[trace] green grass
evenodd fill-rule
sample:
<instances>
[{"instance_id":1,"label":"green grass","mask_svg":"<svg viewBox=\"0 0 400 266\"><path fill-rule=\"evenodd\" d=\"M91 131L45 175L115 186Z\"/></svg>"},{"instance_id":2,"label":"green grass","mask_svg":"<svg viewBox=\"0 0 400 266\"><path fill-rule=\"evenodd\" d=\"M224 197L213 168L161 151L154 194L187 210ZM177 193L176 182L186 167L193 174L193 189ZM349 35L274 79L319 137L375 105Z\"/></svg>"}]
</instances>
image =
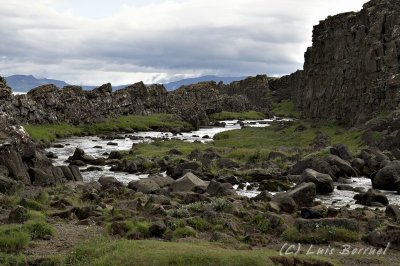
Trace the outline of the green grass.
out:
<instances>
[{"instance_id":1,"label":"green grass","mask_svg":"<svg viewBox=\"0 0 400 266\"><path fill-rule=\"evenodd\" d=\"M134 262L135 265L183 265L187 266L198 265L274 265L269 258L271 252L267 252L260 250L239 250L223 248L217 245L208 243L176 243L152 241L132 241L126 240L112 241L104 239L98 239L79 246L67 257L67 265L130 265Z\"/></svg>"},{"instance_id":2,"label":"green grass","mask_svg":"<svg viewBox=\"0 0 400 266\"><path fill-rule=\"evenodd\" d=\"M167 155L170 150L174 148L182 152L182 155L176 156L178 159L186 156L194 150L198 150L203 151L209 148L213 148L224 157L230 158L243 163L249 162L254 163L266 161L271 151L279 151L289 156L299 151L306 155L313 152L310 148L310 144L315 137L317 132L320 131L330 137L332 145L338 143L345 144L354 155L362 150L361 140L362 132L353 131L349 131L339 125L331 124L322 124L312 125L309 123L301 121L294 122L284 130L276 130L276 126L272 126L263 128L247 128L223 132L215 135L213 142L205 144L201 143L191 143L178 140L162 141L156 141L152 143L135 145L132 155L126 155L126 159L132 159L137 156L151 159L157 157L161 158ZM307 129L303 131L294 131L301 124L306 125ZM313 153L319 155L327 154L327 150L318 151ZM285 162L276 161L277 164L286 167ZM297 150L293 152L293 147Z\"/></svg>"},{"instance_id":3,"label":"green grass","mask_svg":"<svg viewBox=\"0 0 400 266\"><path fill-rule=\"evenodd\" d=\"M0 252L0 265L7 266L24 266L26 265L26 261L24 256L21 254L16 254L18 255L4 253Z\"/></svg>"},{"instance_id":4,"label":"green grass","mask_svg":"<svg viewBox=\"0 0 400 266\"><path fill-rule=\"evenodd\" d=\"M16 224L0 225L0 252L15 252L20 250L27 246L31 240L37 239L42 237L46 235L53 235L54 233L52 226L42 221L29 221L24 224Z\"/></svg>"},{"instance_id":5,"label":"green grass","mask_svg":"<svg viewBox=\"0 0 400 266\"><path fill-rule=\"evenodd\" d=\"M66 258L64 265L94 266L119 265L136 265L185 266L199 266L204 265L215 266L220 265L245 266L249 265L260 266L276 265L269 259L272 257L280 257L279 252L266 249L235 249L223 244L211 243L199 241L193 242L167 242L148 240L133 241L131 240L112 240L104 238L98 238L78 245ZM329 262L333 265L341 265L337 260L331 257L328 258L310 255L296 255L296 258L306 265L318 265L319 261Z\"/></svg>"},{"instance_id":6,"label":"green grass","mask_svg":"<svg viewBox=\"0 0 400 266\"><path fill-rule=\"evenodd\" d=\"M33 125L24 125L25 129L28 133L32 139L46 143L54 142L58 138L63 138L68 137L72 135L77 135L82 134L83 131L82 128L62 123L63 124Z\"/></svg>"},{"instance_id":7,"label":"green grass","mask_svg":"<svg viewBox=\"0 0 400 266\"><path fill-rule=\"evenodd\" d=\"M158 140L151 143L147 144L146 143L136 144L134 148L134 154L141 157L151 158L158 157L163 157L168 154L171 149L176 149L180 151L185 156L189 154L196 149L203 150L209 147L209 146L202 143L194 143L177 140L168 140L166 141Z\"/></svg>"},{"instance_id":8,"label":"green grass","mask_svg":"<svg viewBox=\"0 0 400 266\"><path fill-rule=\"evenodd\" d=\"M256 225L257 229L263 233L268 233L270 231L271 227L271 222L262 215L260 213L253 218L253 223Z\"/></svg>"},{"instance_id":9,"label":"green grass","mask_svg":"<svg viewBox=\"0 0 400 266\"><path fill-rule=\"evenodd\" d=\"M282 117L287 117L298 118L300 115L301 114L297 111L295 109L294 103L291 101L286 100L279 103L274 103L273 106L272 112L275 116Z\"/></svg>"},{"instance_id":10,"label":"green grass","mask_svg":"<svg viewBox=\"0 0 400 266\"><path fill-rule=\"evenodd\" d=\"M342 242L355 242L359 240L359 233L357 232L348 230L343 228L327 227L322 227L318 228L311 232L304 233L299 231L296 227L290 227L283 232L282 237L286 240L294 242L301 243L319 244L328 243L333 241Z\"/></svg>"},{"instance_id":11,"label":"green grass","mask_svg":"<svg viewBox=\"0 0 400 266\"><path fill-rule=\"evenodd\" d=\"M223 132L214 136L214 146L217 148L232 148L231 152L227 156L231 158L248 161L252 159L261 161L266 160L268 155L271 151L288 150L293 147L301 149L309 149L310 144L315 137L316 132L320 131L330 137L332 144L339 143L346 144L352 153L358 153L361 149L361 132L350 132L345 130L341 127L334 124L325 124L312 127L307 123L307 129L298 133L295 130L299 123L293 123L293 125L283 130L277 130L274 126L263 128L246 128L239 130L235 130ZM343 130L341 135L336 133Z\"/></svg>"},{"instance_id":12,"label":"green grass","mask_svg":"<svg viewBox=\"0 0 400 266\"><path fill-rule=\"evenodd\" d=\"M154 115L145 116L133 115L107 119L103 122L91 124L75 126L67 124L26 125L25 124L25 129L34 140L49 143L53 142L58 138L62 138L74 135L79 135L88 134L93 135L114 132L125 129L131 129L139 131L145 131L161 129L165 128L170 129L176 128L180 130L189 130L193 128L189 123L176 119L173 115L165 114L152 114Z\"/></svg>"},{"instance_id":13,"label":"green grass","mask_svg":"<svg viewBox=\"0 0 400 266\"><path fill-rule=\"evenodd\" d=\"M264 114L260 112L253 111L243 112L231 112L222 111L222 112L213 114L209 117L211 121L233 120L261 120L266 118Z\"/></svg>"},{"instance_id":14,"label":"green grass","mask_svg":"<svg viewBox=\"0 0 400 266\"><path fill-rule=\"evenodd\" d=\"M115 227L111 224L110 223L107 227L108 231L111 235L121 234L122 233L124 234L119 236L125 236L132 239L142 238L148 236L149 232L149 228L150 226L148 222L142 221L135 221L127 220L122 223L123 224L119 223L117 227Z\"/></svg>"},{"instance_id":15,"label":"green grass","mask_svg":"<svg viewBox=\"0 0 400 266\"><path fill-rule=\"evenodd\" d=\"M196 237L197 235L196 231L193 228L186 226L182 227L177 227L173 233L173 239L176 240L181 238L192 237Z\"/></svg>"},{"instance_id":16,"label":"green grass","mask_svg":"<svg viewBox=\"0 0 400 266\"><path fill-rule=\"evenodd\" d=\"M1 226L0 227L0 252L14 252L19 251L28 245L31 239L30 240L30 235L28 231L23 228L22 226L10 225L3 225Z\"/></svg>"}]
</instances>

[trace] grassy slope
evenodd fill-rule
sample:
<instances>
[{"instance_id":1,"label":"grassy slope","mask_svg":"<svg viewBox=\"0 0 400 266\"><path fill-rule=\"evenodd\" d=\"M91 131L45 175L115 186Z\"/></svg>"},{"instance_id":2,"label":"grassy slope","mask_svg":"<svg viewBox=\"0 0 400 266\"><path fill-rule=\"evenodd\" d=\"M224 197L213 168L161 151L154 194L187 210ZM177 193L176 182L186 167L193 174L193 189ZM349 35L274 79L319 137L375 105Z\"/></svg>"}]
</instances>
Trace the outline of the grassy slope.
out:
<instances>
[{"instance_id":1,"label":"grassy slope","mask_svg":"<svg viewBox=\"0 0 400 266\"><path fill-rule=\"evenodd\" d=\"M301 115L295 109L295 107L292 101L286 101L288 100L278 103L274 103L273 106L272 113L277 116L282 117L288 117L297 118Z\"/></svg>"},{"instance_id":2,"label":"grassy slope","mask_svg":"<svg viewBox=\"0 0 400 266\"><path fill-rule=\"evenodd\" d=\"M57 138L61 138L73 135L90 134L100 134L114 132L120 129L124 129L128 128L140 131L144 131L155 130L163 128L169 128L192 129L191 125L185 122L175 119L173 115L165 114L155 114L147 116L137 116L139 115L126 116L115 118L110 118L102 122L88 125L76 126L65 124L37 125L26 125L25 128L32 138L37 141L41 141L47 143L54 142Z\"/></svg>"}]
</instances>

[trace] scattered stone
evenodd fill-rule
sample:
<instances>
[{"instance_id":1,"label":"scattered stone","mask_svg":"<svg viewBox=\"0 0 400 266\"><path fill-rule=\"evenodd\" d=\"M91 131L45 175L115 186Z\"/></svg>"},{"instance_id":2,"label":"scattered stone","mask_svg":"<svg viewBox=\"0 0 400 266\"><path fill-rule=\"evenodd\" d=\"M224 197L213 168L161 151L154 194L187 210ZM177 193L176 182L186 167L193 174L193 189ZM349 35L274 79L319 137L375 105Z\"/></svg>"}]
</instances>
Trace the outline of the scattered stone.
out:
<instances>
[{"instance_id":1,"label":"scattered stone","mask_svg":"<svg viewBox=\"0 0 400 266\"><path fill-rule=\"evenodd\" d=\"M109 176L101 176L98 181L102 186L106 188L110 188L113 187L118 188L123 186L122 182L118 181L115 177Z\"/></svg>"},{"instance_id":2,"label":"scattered stone","mask_svg":"<svg viewBox=\"0 0 400 266\"><path fill-rule=\"evenodd\" d=\"M157 222L152 223L149 228L149 233L151 237L162 237L165 232L166 232L167 228L164 222L160 221L157 221Z\"/></svg>"},{"instance_id":3,"label":"scattered stone","mask_svg":"<svg viewBox=\"0 0 400 266\"><path fill-rule=\"evenodd\" d=\"M157 190L161 188L160 187L154 180L147 178L146 179L142 179L134 181L132 181L128 184L128 188L129 188L136 191L141 192L145 194L153 193Z\"/></svg>"},{"instance_id":4,"label":"scattered stone","mask_svg":"<svg viewBox=\"0 0 400 266\"><path fill-rule=\"evenodd\" d=\"M372 177L372 180L373 188L392 191L397 191L398 189L396 185L395 185L399 180L400 182L400 161L392 161L383 168L376 173L376 175Z\"/></svg>"},{"instance_id":5,"label":"scattered stone","mask_svg":"<svg viewBox=\"0 0 400 266\"><path fill-rule=\"evenodd\" d=\"M207 187L207 183L206 183L202 180L192 173L189 172L189 173L178 179L173 183L170 186L171 191L176 192L188 192L192 191L195 187L201 187L205 188Z\"/></svg>"},{"instance_id":6,"label":"scattered stone","mask_svg":"<svg viewBox=\"0 0 400 266\"><path fill-rule=\"evenodd\" d=\"M367 192L358 194L354 196L354 199L356 199L356 203L359 204L369 206L379 207L386 206L390 203L389 202L386 196L381 191L374 189L369 189Z\"/></svg>"},{"instance_id":7,"label":"scattered stone","mask_svg":"<svg viewBox=\"0 0 400 266\"><path fill-rule=\"evenodd\" d=\"M19 205L17 206L11 210L10 214L9 212L8 221L11 223L23 223L29 219L28 212L28 210L27 209Z\"/></svg>"},{"instance_id":8,"label":"scattered stone","mask_svg":"<svg viewBox=\"0 0 400 266\"><path fill-rule=\"evenodd\" d=\"M323 216L320 212L312 210L313 209L307 208L302 208L301 211L301 218L308 219L319 219L323 218Z\"/></svg>"},{"instance_id":9,"label":"scattered stone","mask_svg":"<svg viewBox=\"0 0 400 266\"><path fill-rule=\"evenodd\" d=\"M320 173L314 170L310 169L306 169L303 173L301 177L301 183L308 182L314 183L316 186L316 190L317 194L328 194L333 192L334 190L334 186L332 178L329 175Z\"/></svg>"},{"instance_id":10,"label":"scattered stone","mask_svg":"<svg viewBox=\"0 0 400 266\"><path fill-rule=\"evenodd\" d=\"M213 180L209 183L206 192L212 196L217 197L232 195L235 195L236 193L230 183L220 183Z\"/></svg>"}]
</instances>

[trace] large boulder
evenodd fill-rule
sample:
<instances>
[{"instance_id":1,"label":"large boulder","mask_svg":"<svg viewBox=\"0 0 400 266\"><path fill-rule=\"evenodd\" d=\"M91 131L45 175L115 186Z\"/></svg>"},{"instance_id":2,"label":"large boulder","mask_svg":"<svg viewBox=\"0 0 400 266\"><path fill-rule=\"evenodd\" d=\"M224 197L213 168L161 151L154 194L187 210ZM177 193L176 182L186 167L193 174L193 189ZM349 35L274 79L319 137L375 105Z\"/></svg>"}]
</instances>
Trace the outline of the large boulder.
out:
<instances>
[{"instance_id":1,"label":"large boulder","mask_svg":"<svg viewBox=\"0 0 400 266\"><path fill-rule=\"evenodd\" d=\"M316 185L313 183L302 183L288 191L275 194L270 201L276 202L281 210L288 213L292 213L296 211L299 207L308 207L313 206L313 203L316 196Z\"/></svg>"},{"instance_id":2,"label":"large boulder","mask_svg":"<svg viewBox=\"0 0 400 266\"><path fill-rule=\"evenodd\" d=\"M202 180L192 173L189 172L189 173L178 179L173 183L170 186L170 190L173 192L188 192L192 191L195 187L200 187L205 189L207 187L207 183Z\"/></svg>"},{"instance_id":3,"label":"large boulder","mask_svg":"<svg viewBox=\"0 0 400 266\"><path fill-rule=\"evenodd\" d=\"M396 185L395 186L396 182L400 181L400 161L392 161L383 168L377 172L375 176L372 179L372 184L374 188L379 189L394 191L398 189Z\"/></svg>"},{"instance_id":4,"label":"large boulder","mask_svg":"<svg viewBox=\"0 0 400 266\"><path fill-rule=\"evenodd\" d=\"M154 176L149 176L148 180L149 179L153 180L156 184L157 183L160 188L162 188L171 185L175 180L168 176L158 175L152 175Z\"/></svg>"},{"instance_id":5,"label":"large boulder","mask_svg":"<svg viewBox=\"0 0 400 266\"><path fill-rule=\"evenodd\" d=\"M335 176L336 178L343 177L355 177L359 175L359 173L352 167L350 163L346 161L335 155L329 155L324 159L332 166L336 166L338 170L337 172L336 170Z\"/></svg>"},{"instance_id":6,"label":"large boulder","mask_svg":"<svg viewBox=\"0 0 400 266\"><path fill-rule=\"evenodd\" d=\"M229 183L220 183L215 181L211 181L208 186L206 192L212 196L217 196L215 197L223 196L234 195L236 194L234 190L232 185Z\"/></svg>"},{"instance_id":7,"label":"large boulder","mask_svg":"<svg viewBox=\"0 0 400 266\"><path fill-rule=\"evenodd\" d=\"M29 211L25 208L21 206L15 206L17 207L13 208L9 214L8 218L8 222L13 223L23 223L29 219L28 212Z\"/></svg>"},{"instance_id":8,"label":"large boulder","mask_svg":"<svg viewBox=\"0 0 400 266\"><path fill-rule=\"evenodd\" d=\"M147 194L152 193L159 189L160 189L160 187L154 180L147 178L148 179L143 179L132 181L128 184L128 188L133 189L133 190Z\"/></svg>"},{"instance_id":9,"label":"large boulder","mask_svg":"<svg viewBox=\"0 0 400 266\"><path fill-rule=\"evenodd\" d=\"M167 174L171 176L173 179L177 179L181 177L187 172L193 172L200 173L202 170L202 165L198 162L192 161L194 162L187 162L181 163L176 166L172 168L168 168Z\"/></svg>"},{"instance_id":10,"label":"large boulder","mask_svg":"<svg viewBox=\"0 0 400 266\"><path fill-rule=\"evenodd\" d=\"M363 193L356 194L353 199L356 199L356 203L359 204L369 206L386 206L390 203L389 202L387 198L381 191L374 189L369 189L367 192Z\"/></svg>"},{"instance_id":11,"label":"large boulder","mask_svg":"<svg viewBox=\"0 0 400 266\"><path fill-rule=\"evenodd\" d=\"M10 149L12 150L8 150L0 151L0 164L4 165L8 170L9 174L10 177L18 181L20 181L24 184L29 185L31 184L30 178L25 165L20 154L14 150Z\"/></svg>"},{"instance_id":12,"label":"large boulder","mask_svg":"<svg viewBox=\"0 0 400 266\"><path fill-rule=\"evenodd\" d=\"M313 205L314 200L316 196L316 185L313 183L302 183L293 188L287 192L288 196L290 196L295 201L299 208L300 207L308 207Z\"/></svg>"},{"instance_id":13,"label":"large boulder","mask_svg":"<svg viewBox=\"0 0 400 266\"><path fill-rule=\"evenodd\" d=\"M347 146L343 144L335 144L330 150L331 154L335 155L346 161L349 161L349 163L352 159L352 157L349 151Z\"/></svg>"},{"instance_id":14,"label":"large boulder","mask_svg":"<svg viewBox=\"0 0 400 266\"><path fill-rule=\"evenodd\" d=\"M316 190L317 194L328 194L332 192L333 192L334 188L333 180L332 179L329 175L320 173L312 169L306 169L303 173L301 177L301 183L310 182L315 184L316 186Z\"/></svg>"},{"instance_id":15,"label":"large boulder","mask_svg":"<svg viewBox=\"0 0 400 266\"><path fill-rule=\"evenodd\" d=\"M400 227L396 226L392 227L384 228L378 228L376 229L372 232L367 235L366 240L371 245L384 248L389 246L390 249L400 250Z\"/></svg>"},{"instance_id":16,"label":"large boulder","mask_svg":"<svg viewBox=\"0 0 400 266\"><path fill-rule=\"evenodd\" d=\"M288 195L288 193L284 192L280 193L278 193L273 196L270 203L270 206L274 206L276 204L274 204L275 202L278 206L277 210L278 209L284 211L282 212L291 213L295 213L293 212L297 211L298 207L296 203L293 198ZM276 208L271 208L274 209Z\"/></svg>"},{"instance_id":17,"label":"large boulder","mask_svg":"<svg viewBox=\"0 0 400 266\"><path fill-rule=\"evenodd\" d=\"M2 193L12 195L16 193L21 186L21 184L14 180L0 175L0 193Z\"/></svg>"},{"instance_id":18,"label":"large boulder","mask_svg":"<svg viewBox=\"0 0 400 266\"><path fill-rule=\"evenodd\" d=\"M101 176L98 181L102 186L102 187L107 188L111 188L113 187L118 188L123 186L123 183L119 181L114 177L110 176Z\"/></svg>"}]
</instances>

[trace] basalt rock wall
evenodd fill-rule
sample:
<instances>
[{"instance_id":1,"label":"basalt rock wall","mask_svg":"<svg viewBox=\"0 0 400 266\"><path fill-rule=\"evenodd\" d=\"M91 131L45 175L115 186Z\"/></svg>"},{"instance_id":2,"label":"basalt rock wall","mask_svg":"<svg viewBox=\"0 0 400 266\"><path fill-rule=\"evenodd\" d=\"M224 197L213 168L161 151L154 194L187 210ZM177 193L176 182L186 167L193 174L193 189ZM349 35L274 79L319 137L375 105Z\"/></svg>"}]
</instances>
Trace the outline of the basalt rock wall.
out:
<instances>
[{"instance_id":1,"label":"basalt rock wall","mask_svg":"<svg viewBox=\"0 0 400 266\"><path fill-rule=\"evenodd\" d=\"M21 124L32 123L39 124L64 122L73 124L90 123L101 121L105 118L126 115L146 115L156 113L170 113L179 115L185 120L191 122L194 126L206 125L208 121L207 115L222 111L237 111L257 110L269 113L268 102L262 97L268 93L268 84L266 76L256 76L228 85L206 82L182 87L175 91L169 92L161 85L155 85L147 86L140 82L114 92L110 84L106 84L91 91L85 91L79 86L67 86L61 89L51 85L44 85L32 90L25 95L12 95L11 90L6 84L4 79L0 79L0 113L15 124Z\"/></svg>"},{"instance_id":2,"label":"basalt rock wall","mask_svg":"<svg viewBox=\"0 0 400 266\"><path fill-rule=\"evenodd\" d=\"M365 4L360 12L345 13L329 17L313 28L313 45L305 52L305 59L304 70L271 82L271 90L281 89L275 94L294 100L298 107L306 118L336 120L348 124L355 124L363 122L383 110L391 110L397 108L400 102L400 0L374 0Z\"/></svg>"}]
</instances>

